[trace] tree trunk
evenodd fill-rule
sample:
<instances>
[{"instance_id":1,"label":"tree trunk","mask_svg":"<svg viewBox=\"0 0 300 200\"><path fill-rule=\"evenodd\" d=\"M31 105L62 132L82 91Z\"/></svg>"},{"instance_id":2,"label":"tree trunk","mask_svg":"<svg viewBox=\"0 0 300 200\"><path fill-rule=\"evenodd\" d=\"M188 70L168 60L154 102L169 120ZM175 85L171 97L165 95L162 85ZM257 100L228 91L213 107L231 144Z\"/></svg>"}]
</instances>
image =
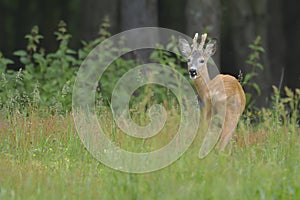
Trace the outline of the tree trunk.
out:
<instances>
[{"instance_id":1,"label":"tree trunk","mask_svg":"<svg viewBox=\"0 0 300 200\"><path fill-rule=\"evenodd\" d=\"M185 30L185 14L184 10L185 6L185 1L179 0L165 0L161 1L158 1L159 20L158 21L160 27L163 27L176 30L182 32L186 31Z\"/></svg>"},{"instance_id":2,"label":"tree trunk","mask_svg":"<svg viewBox=\"0 0 300 200\"><path fill-rule=\"evenodd\" d=\"M142 27L157 27L158 25L158 4L157 0L122 0L121 3L121 30L125 30ZM132 54L129 56L134 59L138 59L140 62L147 63L149 60L150 55L152 51L153 50L144 49L142 50L136 51ZM136 40L137 44L142 42L144 42L139 39L140 37L139 33L137 31L136 36ZM149 38L150 40L160 36L156 35L152 37L154 38ZM152 41L155 42L155 40Z\"/></svg>"},{"instance_id":3,"label":"tree trunk","mask_svg":"<svg viewBox=\"0 0 300 200\"><path fill-rule=\"evenodd\" d=\"M300 31L300 14L299 16L300 3L299 1L289 0L288 0L283 3L284 12L285 16L284 25L285 23L284 29L285 37L287 41L287 50L286 48L287 58L286 63L287 69L285 75L286 73L286 78L288 87L295 88L299 88L300 86L300 70L299 63L300 41L300 37L299 39Z\"/></svg>"},{"instance_id":4,"label":"tree trunk","mask_svg":"<svg viewBox=\"0 0 300 200\"><path fill-rule=\"evenodd\" d=\"M269 0L268 5L269 12L271 19L269 20L268 33L268 45L267 52L269 52L269 58L270 58L269 62L271 70L272 77L272 84L278 87L282 87L282 86L286 85L286 78L283 77L286 73L287 66L286 61L286 39L284 35L283 18L283 2L280 0Z\"/></svg>"},{"instance_id":5,"label":"tree trunk","mask_svg":"<svg viewBox=\"0 0 300 200\"><path fill-rule=\"evenodd\" d=\"M102 23L105 16L108 16L109 18L110 23L111 27L109 31L113 33L113 34L117 32L118 30L118 15L119 1L117 0L82 0L81 3L81 8L82 15L81 13L82 18L81 25L82 32L81 34L83 39L86 40L90 40L96 37L98 34L101 23Z\"/></svg>"},{"instance_id":6,"label":"tree trunk","mask_svg":"<svg viewBox=\"0 0 300 200\"><path fill-rule=\"evenodd\" d=\"M221 24L221 0L187 0L186 9L185 14L186 12L186 33L192 38L197 31L200 34L205 32L208 33L208 37L216 38L220 41ZM219 46L217 51L213 58L218 67L220 68L220 58L221 52L220 43L218 43Z\"/></svg>"},{"instance_id":7,"label":"tree trunk","mask_svg":"<svg viewBox=\"0 0 300 200\"><path fill-rule=\"evenodd\" d=\"M240 1L230 0L231 26L231 40L233 44L233 56L235 60L235 63L242 72L244 74L250 73L252 69L247 66L245 62L251 52L247 45L253 42L257 35L262 36L262 43L263 47L267 49L267 7L267 0L238 0ZM257 72L259 75L252 80L259 84L261 91L261 95L255 99L258 106L262 106L265 105L266 99L271 93L271 84L272 86L270 71L270 67L268 59L268 53L267 51L263 54L262 61L263 66L264 64L264 69L263 73Z\"/></svg>"},{"instance_id":8,"label":"tree trunk","mask_svg":"<svg viewBox=\"0 0 300 200\"><path fill-rule=\"evenodd\" d=\"M126 30L139 27L152 26L157 26L158 24L158 17L157 0L122 0L121 3L121 28L122 30Z\"/></svg>"},{"instance_id":9,"label":"tree trunk","mask_svg":"<svg viewBox=\"0 0 300 200\"><path fill-rule=\"evenodd\" d=\"M2 51L4 51L4 50L8 48L7 41L6 32L7 30L3 28L2 30L1 28L0 35L0 45L1 49L0 50L2 53L7 53ZM7 13L6 13L4 8L3 8L1 4L0 7L0 27L5 27L6 23L6 21Z\"/></svg>"}]
</instances>

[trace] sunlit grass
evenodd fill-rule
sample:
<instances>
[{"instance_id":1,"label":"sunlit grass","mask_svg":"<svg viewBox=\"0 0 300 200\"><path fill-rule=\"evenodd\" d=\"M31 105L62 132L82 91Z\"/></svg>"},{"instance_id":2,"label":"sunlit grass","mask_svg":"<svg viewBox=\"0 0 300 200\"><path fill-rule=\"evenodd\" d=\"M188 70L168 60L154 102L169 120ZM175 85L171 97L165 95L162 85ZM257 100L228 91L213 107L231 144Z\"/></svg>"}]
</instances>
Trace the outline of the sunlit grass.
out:
<instances>
[{"instance_id":1,"label":"sunlit grass","mask_svg":"<svg viewBox=\"0 0 300 200\"><path fill-rule=\"evenodd\" d=\"M203 160L198 159L198 153L201 141L199 135L186 153L172 165L158 171L144 174L130 174L117 171L105 166L93 158L89 152L85 149L76 133L73 119L71 114L59 115L35 110L28 114L14 113L1 119L0 140L1 144L0 151L0 199L296 199L300 197L300 147L299 126L293 118L283 119L277 116L282 112L277 107L276 110L262 110L260 114L261 122L256 124L250 123L252 117L259 117L257 112L249 116L245 114L240 123L232 142L224 153L213 151ZM173 135L167 133L168 127L152 141L149 140L128 142L129 138L116 128L108 111L102 116L106 121L108 136L119 145L129 149L138 150L147 150L157 148L167 143ZM166 125L173 131L178 127L178 113L171 111L170 118ZM110 132L113 128L118 136L114 137ZM136 118L136 122L146 119Z\"/></svg>"}]
</instances>

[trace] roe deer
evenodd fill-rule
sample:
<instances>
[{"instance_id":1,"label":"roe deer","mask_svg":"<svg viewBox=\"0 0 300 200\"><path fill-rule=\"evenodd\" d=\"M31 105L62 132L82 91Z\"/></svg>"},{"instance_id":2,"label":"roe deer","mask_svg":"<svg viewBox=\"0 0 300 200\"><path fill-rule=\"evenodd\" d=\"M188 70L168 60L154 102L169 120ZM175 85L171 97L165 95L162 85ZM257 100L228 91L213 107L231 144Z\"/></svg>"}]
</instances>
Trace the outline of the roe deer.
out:
<instances>
[{"instance_id":1,"label":"roe deer","mask_svg":"<svg viewBox=\"0 0 300 200\"><path fill-rule=\"evenodd\" d=\"M224 150L230 140L237 125L240 115L244 112L246 100L244 91L238 80L234 76L220 74L211 80L208 72L207 63L209 59L216 51L216 40L211 40L205 45L207 34L203 34L199 46L197 42L198 37L198 33L196 33L193 42L192 46L189 45L188 41L182 38L179 38L179 48L184 56L188 57L188 69L190 76L190 78L194 80L195 87L204 105L204 115L208 120L212 113L212 99L218 102L222 102L225 109L223 123L223 129L221 129L220 142L220 151Z\"/></svg>"}]
</instances>

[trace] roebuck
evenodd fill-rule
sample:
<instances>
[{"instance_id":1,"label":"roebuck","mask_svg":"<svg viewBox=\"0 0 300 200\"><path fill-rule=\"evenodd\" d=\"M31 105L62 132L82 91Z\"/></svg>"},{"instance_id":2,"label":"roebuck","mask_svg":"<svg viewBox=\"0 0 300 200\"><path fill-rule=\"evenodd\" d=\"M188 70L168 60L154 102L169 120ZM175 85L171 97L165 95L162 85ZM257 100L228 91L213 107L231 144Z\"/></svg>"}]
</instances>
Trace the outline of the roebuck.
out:
<instances>
[{"instance_id":1,"label":"roebuck","mask_svg":"<svg viewBox=\"0 0 300 200\"><path fill-rule=\"evenodd\" d=\"M184 56L188 57L188 69L190 76L190 78L194 80L194 83L198 93L204 105L205 116L208 121L212 115L212 106L215 106L217 104L211 102L221 102L225 108L223 124L221 131L220 140L220 149L224 150L230 140L237 125L240 116L244 111L246 99L245 94L242 87L236 78L232 76L220 74L211 80L208 72L207 63L209 59L216 51L216 40L211 40L205 45L207 34L203 34L199 46L197 42L198 35L196 32L193 42L192 46L189 45L188 41L182 38L179 39L179 47Z\"/></svg>"}]
</instances>

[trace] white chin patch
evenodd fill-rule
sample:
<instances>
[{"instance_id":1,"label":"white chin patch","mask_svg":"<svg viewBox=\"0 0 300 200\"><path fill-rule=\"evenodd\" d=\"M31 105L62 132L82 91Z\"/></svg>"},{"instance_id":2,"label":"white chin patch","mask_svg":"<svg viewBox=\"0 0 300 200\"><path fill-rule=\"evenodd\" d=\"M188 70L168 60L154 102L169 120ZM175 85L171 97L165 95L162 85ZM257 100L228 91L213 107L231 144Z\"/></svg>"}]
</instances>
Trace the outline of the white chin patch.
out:
<instances>
[{"instance_id":1,"label":"white chin patch","mask_svg":"<svg viewBox=\"0 0 300 200\"><path fill-rule=\"evenodd\" d=\"M194 80L195 79L199 76L191 76L190 74L190 78Z\"/></svg>"}]
</instances>

